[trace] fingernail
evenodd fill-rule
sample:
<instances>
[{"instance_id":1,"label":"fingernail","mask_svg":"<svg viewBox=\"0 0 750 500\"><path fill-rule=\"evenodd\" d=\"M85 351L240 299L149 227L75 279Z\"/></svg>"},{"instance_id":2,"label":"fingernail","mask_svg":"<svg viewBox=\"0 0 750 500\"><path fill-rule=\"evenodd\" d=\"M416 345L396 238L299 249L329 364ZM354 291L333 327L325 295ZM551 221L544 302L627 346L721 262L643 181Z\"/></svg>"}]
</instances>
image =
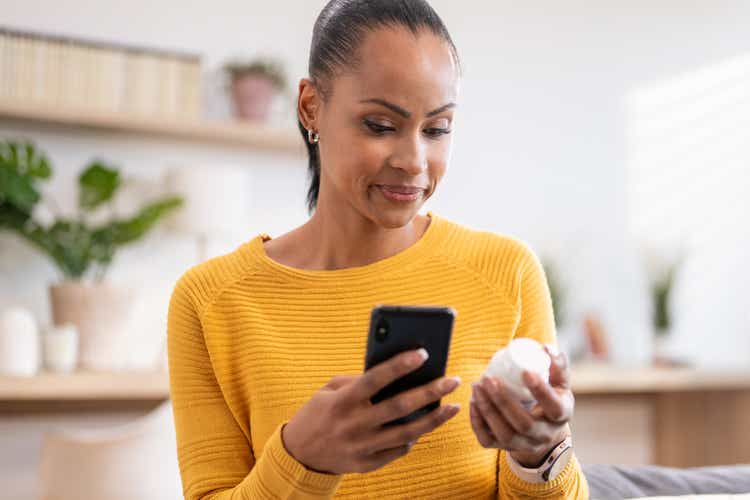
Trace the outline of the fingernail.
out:
<instances>
[{"instance_id":1,"label":"fingernail","mask_svg":"<svg viewBox=\"0 0 750 500\"><path fill-rule=\"evenodd\" d=\"M423 348L414 351L414 354L410 358L408 362L411 366L418 366L422 364L428 357L427 351Z\"/></svg>"},{"instance_id":2,"label":"fingernail","mask_svg":"<svg viewBox=\"0 0 750 500\"><path fill-rule=\"evenodd\" d=\"M441 388L444 390L451 390L458 386L460 383L460 376L456 376L446 379L444 379L441 383Z\"/></svg>"}]
</instances>

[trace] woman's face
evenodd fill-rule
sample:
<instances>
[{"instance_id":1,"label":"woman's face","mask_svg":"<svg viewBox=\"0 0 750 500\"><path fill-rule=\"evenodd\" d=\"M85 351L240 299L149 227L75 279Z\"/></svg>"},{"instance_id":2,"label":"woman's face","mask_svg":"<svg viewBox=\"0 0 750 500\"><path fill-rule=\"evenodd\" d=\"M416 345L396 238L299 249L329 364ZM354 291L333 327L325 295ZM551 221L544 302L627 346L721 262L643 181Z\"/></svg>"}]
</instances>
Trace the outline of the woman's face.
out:
<instances>
[{"instance_id":1,"label":"woman's face","mask_svg":"<svg viewBox=\"0 0 750 500\"><path fill-rule=\"evenodd\" d=\"M450 156L452 137L450 133L459 86L458 70L447 42L426 30L417 37L405 29L381 29L367 35L359 51L361 63L356 72L346 71L332 81L330 94L325 102L313 97L309 99L317 108L314 114L314 123L302 121L320 133L321 183L318 204L338 210L352 208L379 225L390 228L404 226L415 216L425 201L432 196L447 168ZM407 191L406 187L418 187L421 191L406 201L395 201L393 191Z\"/></svg>"}]
</instances>

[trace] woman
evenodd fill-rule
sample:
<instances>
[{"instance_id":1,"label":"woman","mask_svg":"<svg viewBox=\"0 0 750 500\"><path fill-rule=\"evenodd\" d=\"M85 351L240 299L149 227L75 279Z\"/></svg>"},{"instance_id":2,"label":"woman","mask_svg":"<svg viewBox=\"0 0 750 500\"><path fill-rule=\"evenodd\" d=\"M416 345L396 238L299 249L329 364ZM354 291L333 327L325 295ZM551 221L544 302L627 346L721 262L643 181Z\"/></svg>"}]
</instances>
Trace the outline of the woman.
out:
<instances>
[{"instance_id":1,"label":"woman","mask_svg":"<svg viewBox=\"0 0 750 500\"><path fill-rule=\"evenodd\" d=\"M305 224L276 239L261 233L232 252L189 269L176 284L170 303L168 327L170 381L185 498L325 498L587 498L588 487L575 456L567 451L573 405L564 358L555 357L550 383L526 379L539 402L529 413L509 398L500 381L491 378L471 388L456 379L477 380L494 352L515 337L530 337L548 345L556 342L549 292L540 263L529 247L517 239L464 227L430 212L424 217L417 211L434 193L447 168L460 75L457 52L440 18L424 0L330 0L314 26L308 77L299 81L298 122L308 148L312 183L307 197L312 216ZM375 405L368 400L380 388L422 364L420 352L408 351L362 373L370 310L376 304L445 304L457 310L447 371L450 375ZM408 413L442 397L442 407L404 426L383 428L381 424ZM547 472L543 464L551 453L557 469Z\"/></svg>"}]
</instances>

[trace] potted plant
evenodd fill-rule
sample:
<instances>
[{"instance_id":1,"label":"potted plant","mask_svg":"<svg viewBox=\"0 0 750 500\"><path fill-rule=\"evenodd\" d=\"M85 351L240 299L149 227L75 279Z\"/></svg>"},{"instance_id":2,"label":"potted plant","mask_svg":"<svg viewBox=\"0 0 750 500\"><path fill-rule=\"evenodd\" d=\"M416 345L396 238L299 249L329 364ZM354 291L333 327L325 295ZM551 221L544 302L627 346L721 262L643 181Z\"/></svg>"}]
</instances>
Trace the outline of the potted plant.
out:
<instances>
[{"instance_id":1,"label":"potted plant","mask_svg":"<svg viewBox=\"0 0 750 500\"><path fill-rule=\"evenodd\" d=\"M550 294L554 317L555 326L557 333L557 340L560 350L566 353L571 360L575 359L580 356L580 340L576 330L569 320L567 313L566 294L567 290L561 278L558 266L555 259L549 255L545 255L540 258Z\"/></svg>"},{"instance_id":2,"label":"potted plant","mask_svg":"<svg viewBox=\"0 0 750 500\"><path fill-rule=\"evenodd\" d=\"M567 324L567 318L565 314L565 298L563 286L559 276L557 267L549 256L541 259L550 294L554 314L555 324L558 329Z\"/></svg>"},{"instance_id":3,"label":"potted plant","mask_svg":"<svg viewBox=\"0 0 750 500\"><path fill-rule=\"evenodd\" d=\"M268 120L273 100L276 94L286 92L287 86L287 79L281 63L277 60L269 57L258 57L249 61L241 60L235 60L225 64L224 68L230 79L230 91L233 99L235 116L240 119L258 122L264 122Z\"/></svg>"},{"instance_id":4,"label":"potted plant","mask_svg":"<svg viewBox=\"0 0 750 500\"><path fill-rule=\"evenodd\" d=\"M683 258L677 257L671 259L653 249L646 252L646 262L649 291L649 300L651 320L654 338L654 359L657 364L671 363L673 361L669 352L669 343L673 326L672 307L672 299L675 280Z\"/></svg>"},{"instance_id":5,"label":"potted plant","mask_svg":"<svg viewBox=\"0 0 750 500\"><path fill-rule=\"evenodd\" d=\"M78 330L80 363L82 367L95 370L112 370L124 324L129 312L132 296L128 289L105 280L106 272L119 248L137 241L153 228L160 219L183 204L182 197L172 196L149 202L129 218L118 218L112 215L102 223L93 223L90 219L95 210L112 201L121 183L119 171L96 159L83 170L78 179L78 210L74 216L64 216L51 210L42 200L38 184L52 176L52 169L47 156L30 141L22 142L6 140L0 142L0 229L14 232L51 259L60 273L59 280L48 287L54 324L73 323Z\"/></svg>"}]
</instances>

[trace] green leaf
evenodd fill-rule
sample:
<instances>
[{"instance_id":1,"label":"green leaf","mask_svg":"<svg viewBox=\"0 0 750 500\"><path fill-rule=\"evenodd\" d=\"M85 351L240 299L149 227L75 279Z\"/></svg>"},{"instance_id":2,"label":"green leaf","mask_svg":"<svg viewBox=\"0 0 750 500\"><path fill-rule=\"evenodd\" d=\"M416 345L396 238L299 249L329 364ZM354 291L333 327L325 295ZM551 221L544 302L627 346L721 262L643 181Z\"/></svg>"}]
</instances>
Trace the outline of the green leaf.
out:
<instances>
[{"instance_id":1,"label":"green leaf","mask_svg":"<svg viewBox=\"0 0 750 500\"><path fill-rule=\"evenodd\" d=\"M92 237L91 232L84 224L76 220L60 219L48 230L48 238L52 242L51 255L53 259L66 276L76 279L81 278L92 263L90 251Z\"/></svg>"},{"instance_id":2,"label":"green leaf","mask_svg":"<svg viewBox=\"0 0 750 500\"><path fill-rule=\"evenodd\" d=\"M18 173L15 169L3 167L0 170L0 200L29 215L33 209L34 205L39 201L40 196L33 184L33 180Z\"/></svg>"},{"instance_id":3,"label":"green leaf","mask_svg":"<svg viewBox=\"0 0 750 500\"><path fill-rule=\"evenodd\" d=\"M19 142L17 141L4 141L0 143L0 166L8 168L25 177L40 178L44 179L49 178L52 174L50 163L43 152L38 151L32 141Z\"/></svg>"},{"instance_id":4,"label":"green leaf","mask_svg":"<svg viewBox=\"0 0 750 500\"><path fill-rule=\"evenodd\" d=\"M120 184L119 171L108 167L102 163L96 161L91 163L79 177L79 206L83 209L93 209L105 202L110 200Z\"/></svg>"},{"instance_id":5,"label":"green leaf","mask_svg":"<svg viewBox=\"0 0 750 500\"><path fill-rule=\"evenodd\" d=\"M152 228L158 220L183 204L184 200L180 197L172 197L149 204L145 207L135 216L129 219L114 222L114 240L115 244L120 245L132 242L140 238Z\"/></svg>"},{"instance_id":6,"label":"green leaf","mask_svg":"<svg viewBox=\"0 0 750 500\"><path fill-rule=\"evenodd\" d=\"M20 210L10 203L0 201L0 228L11 229L23 234L25 225L30 218L30 215L26 212Z\"/></svg>"},{"instance_id":7,"label":"green leaf","mask_svg":"<svg viewBox=\"0 0 750 500\"><path fill-rule=\"evenodd\" d=\"M44 153L38 152L32 142L28 142L23 145L23 155L20 156L19 159L24 168L25 174L31 177L46 179L50 177L52 173L49 163Z\"/></svg>"}]
</instances>

